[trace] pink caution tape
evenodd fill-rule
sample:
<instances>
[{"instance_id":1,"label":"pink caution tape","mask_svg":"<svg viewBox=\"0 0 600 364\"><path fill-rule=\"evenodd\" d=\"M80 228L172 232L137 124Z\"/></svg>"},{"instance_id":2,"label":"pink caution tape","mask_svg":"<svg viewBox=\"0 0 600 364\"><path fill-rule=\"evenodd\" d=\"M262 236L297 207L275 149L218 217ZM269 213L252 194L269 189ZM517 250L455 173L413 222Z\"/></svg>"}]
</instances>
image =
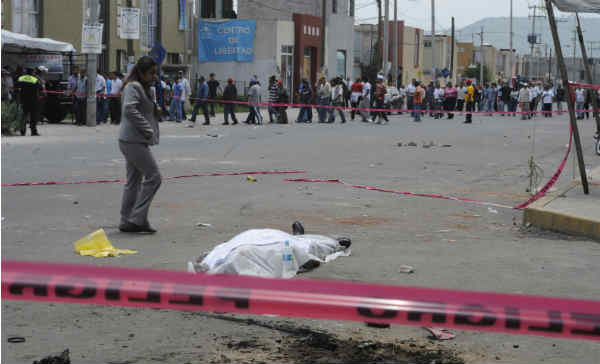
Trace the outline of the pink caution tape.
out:
<instances>
[{"instance_id":1,"label":"pink caution tape","mask_svg":"<svg viewBox=\"0 0 600 364\"><path fill-rule=\"evenodd\" d=\"M333 183L353 187L351 188L362 189L372 191L382 192L415 197L426 197L430 198L450 200L468 203L512 209L513 207L505 205L484 201L444 195L433 193L418 193L398 191L390 189L384 189L379 187L373 186L349 184L338 179L320 179L298 178L286 178L285 182L298 182L321 183Z\"/></svg>"},{"instance_id":2,"label":"pink caution tape","mask_svg":"<svg viewBox=\"0 0 600 364\"><path fill-rule=\"evenodd\" d=\"M573 132L572 127L570 127L569 140L567 151L561 163L558 168L553 175L543 187L533 196L527 201L521 204L514 207L516 209L523 209L525 208L545 195L554 185L558 180L564 169L569 156L572 144L572 134Z\"/></svg>"},{"instance_id":3,"label":"pink caution tape","mask_svg":"<svg viewBox=\"0 0 600 364\"><path fill-rule=\"evenodd\" d=\"M301 174L307 172L303 170L273 170L269 171L247 171L239 172L217 173L210 173L190 174L178 176L165 177L164 180L198 177L217 176L228 176L251 175ZM2 187L33 186L60 185L94 184L105 183L123 183L127 181L123 179L105 179L103 180L73 181L74 182L66 181L54 181L32 182L24 182L9 184L2 184Z\"/></svg>"},{"instance_id":4,"label":"pink caution tape","mask_svg":"<svg viewBox=\"0 0 600 364\"><path fill-rule=\"evenodd\" d=\"M421 326L431 326L463 330L471 330L600 341L600 301L493 293L336 281L295 279L272 279L242 276L194 274L170 271L11 261L2 261L2 299L72 303L215 312L226 312L257 315L272 314L284 316Z\"/></svg>"}]
</instances>

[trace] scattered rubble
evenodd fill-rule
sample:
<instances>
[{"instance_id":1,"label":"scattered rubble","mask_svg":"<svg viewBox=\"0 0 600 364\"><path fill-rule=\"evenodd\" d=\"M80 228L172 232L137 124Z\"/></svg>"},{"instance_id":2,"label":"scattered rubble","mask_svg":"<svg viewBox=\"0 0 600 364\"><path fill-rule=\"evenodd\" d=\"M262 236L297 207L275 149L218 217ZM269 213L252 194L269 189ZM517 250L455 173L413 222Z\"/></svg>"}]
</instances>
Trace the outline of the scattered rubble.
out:
<instances>
[{"instance_id":1,"label":"scattered rubble","mask_svg":"<svg viewBox=\"0 0 600 364\"><path fill-rule=\"evenodd\" d=\"M39 361L34 361L33 364L71 364L71 361L69 355L69 349L65 349L60 355L52 355L44 358Z\"/></svg>"}]
</instances>

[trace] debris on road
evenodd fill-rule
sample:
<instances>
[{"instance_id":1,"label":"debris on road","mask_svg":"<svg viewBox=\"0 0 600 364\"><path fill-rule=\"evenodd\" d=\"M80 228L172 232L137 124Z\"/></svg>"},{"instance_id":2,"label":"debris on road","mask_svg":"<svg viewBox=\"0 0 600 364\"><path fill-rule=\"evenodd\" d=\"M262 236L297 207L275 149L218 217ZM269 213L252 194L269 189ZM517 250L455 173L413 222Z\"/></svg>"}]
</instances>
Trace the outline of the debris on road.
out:
<instances>
[{"instance_id":1,"label":"debris on road","mask_svg":"<svg viewBox=\"0 0 600 364\"><path fill-rule=\"evenodd\" d=\"M208 228L212 227L212 225L208 223L205 223L199 222L195 225L198 227L204 228Z\"/></svg>"},{"instance_id":2,"label":"debris on road","mask_svg":"<svg viewBox=\"0 0 600 364\"><path fill-rule=\"evenodd\" d=\"M414 267L407 265L403 265L399 266L399 273L403 273L410 274L414 272Z\"/></svg>"},{"instance_id":3,"label":"debris on road","mask_svg":"<svg viewBox=\"0 0 600 364\"><path fill-rule=\"evenodd\" d=\"M452 147L452 145L448 144L443 144L441 147L445 148Z\"/></svg>"},{"instance_id":4,"label":"debris on road","mask_svg":"<svg viewBox=\"0 0 600 364\"><path fill-rule=\"evenodd\" d=\"M252 176L248 176L247 179L249 182L257 182L257 179L256 178Z\"/></svg>"},{"instance_id":5,"label":"debris on road","mask_svg":"<svg viewBox=\"0 0 600 364\"><path fill-rule=\"evenodd\" d=\"M98 258L105 257L116 257L122 254L136 254L138 251L126 249L118 249L113 246L108 239L104 230L100 229L74 242L75 252L80 254L82 256L90 256Z\"/></svg>"},{"instance_id":6,"label":"debris on road","mask_svg":"<svg viewBox=\"0 0 600 364\"><path fill-rule=\"evenodd\" d=\"M498 211L497 210L490 207L488 207L488 211L491 213L498 214Z\"/></svg>"},{"instance_id":7,"label":"debris on road","mask_svg":"<svg viewBox=\"0 0 600 364\"><path fill-rule=\"evenodd\" d=\"M8 343L22 343L26 341L27 340L23 337L16 336L14 337L9 337L7 340Z\"/></svg>"},{"instance_id":8,"label":"debris on road","mask_svg":"<svg viewBox=\"0 0 600 364\"><path fill-rule=\"evenodd\" d=\"M415 147L417 146L417 143L413 142L410 142L406 145L410 146Z\"/></svg>"},{"instance_id":9,"label":"debris on road","mask_svg":"<svg viewBox=\"0 0 600 364\"><path fill-rule=\"evenodd\" d=\"M430 338L437 340L450 340L455 338L456 334L447 329L442 328L438 328L422 327L426 330L431 334Z\"/></svg>"},{"instance_id":10,"label":"debris on road","mask_svg":"<svg viewBox=\"0 0 600 364\"><path fill-rule=\"evenodd\" d=\"M449 216L457 217L468 218L473 219L481 217L481 215L475 214L467 214L455 213L451 213L453 214L449 214Z\"/></svg>"},{"instance_id":11,"label":"debris on road","mask_svg":"<svg viewBox=\"0 0 600 364\"><path fill-rule=\"evenodd\" d=\"M300 272L316 268L321 264L334 260L341 256L351 256L350 239L344 238L335 239L327 236L306 234L292 235L282 231L273 229L252 229L237 235L227 242L218 245L207 255L203 258L199 258L194 262L188 262L188 272L206 272L212 274L232 274L279 278L292 278ZM305 229L295 226L293 231L297 233Z\"/></svg>"},{"instance_id":12,"label":"debris on road","mask_svg":"<svg viewBox=\"0 0 600 364\"><path fill-rule=\"evenodd\" d=\"M69 354L69 349L65 349L60 355L56 355L50 356L44 358L39 361L34 361L33 364L71 364L71 362Z\"/></svg>"}]
</instances>

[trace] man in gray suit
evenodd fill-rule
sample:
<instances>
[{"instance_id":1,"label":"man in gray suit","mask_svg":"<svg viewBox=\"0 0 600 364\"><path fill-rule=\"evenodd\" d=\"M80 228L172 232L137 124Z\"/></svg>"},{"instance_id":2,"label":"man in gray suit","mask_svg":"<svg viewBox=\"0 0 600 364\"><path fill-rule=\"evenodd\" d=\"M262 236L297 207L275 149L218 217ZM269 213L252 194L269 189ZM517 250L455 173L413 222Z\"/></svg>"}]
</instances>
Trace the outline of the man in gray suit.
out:
<instances>
[{"instance_id":1,"label":"man in gray suit","mask_svg":"<svg viewBox=\"0 0 600 364\"><path fill-rule=\"evenodd\" d=\"M119 147L124 156L126 161L127 181L124 188L121 207L121 220L119 228L122 232L143 233L156 233L155 229L150 226L148 219L149 208L154 196L161 184L162 178L155 160L149 147L159 143L158 110L153 100L150 88L155 80L157 72L156 62L150 57L144 56L139 59L124 84L122 93L123 97L122 113L119 140Z\"/></svg>"}]
</instances>

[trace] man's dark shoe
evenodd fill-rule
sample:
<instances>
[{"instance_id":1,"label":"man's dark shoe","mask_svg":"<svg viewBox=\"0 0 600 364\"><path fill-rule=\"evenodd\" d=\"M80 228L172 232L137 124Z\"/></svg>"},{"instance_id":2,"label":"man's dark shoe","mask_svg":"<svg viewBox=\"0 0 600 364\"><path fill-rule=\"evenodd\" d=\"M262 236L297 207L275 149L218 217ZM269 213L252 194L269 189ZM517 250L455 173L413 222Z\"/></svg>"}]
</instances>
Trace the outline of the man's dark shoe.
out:
<instances>
[{"instance_id":1,"label":"man's dark shoe","mask_svg":"<svg viewBox=\"0 0 600 364\"><path fill-rule=\"evenodd\" d=\"M232 125L236 125L239 123L236 121L232 123Z\"/></svg>"},{"instance_id":2,"label":"man's dark shoe","mask_svg":"<svg viewBox=\"0 0 600 364\"><path fill-rule=\"evenodd\" d=\"M205 122L201 125L210 125L210 123L209 122Z\"/></svg>"},{"instance_id":3,"label":"man's dark shoe","mask_svg":"<svg viewBox=\"0 0 600 364\"><path fill-rule=\"evenodd\" d=\"M119 225L119 229L121 232L132 233L152 233L152 234L157 232L157 230L151 227L148 223L144 225L139 225L129 222L124 222L126 223L122 223Z\"/></svg>"},{"instance_id":4,"label":"man's dark shoe","mask_svg":"<svg viewBox=\"0 0 600 364\"><path fill-rule=\"evenodd\" d=\"M221 124L223 125L229 125L229 123L228 122L224 122L224 123Z\"/></svg>"},{"instance_id":5,"label":"man's dark shoe","mask_svg":"<svg viewBox=\"0 0 600 364\"><path fill-rule=\"evenodd\" d=\"M142 232L143 228L141 226L128 222L124 222L126 223L121 223L119 226L119 230L122 232L131 233L135 233Z\"/></svg>"},{"instance_id":6,"label":"man's dark shoe","mask_svg":"<svg viewBox=\"0 0 600 364\"><path fill-rule=\"evenodd\" d=\"M26 129L20 129L20 132L21 136L25 136L26 134Z\"/></svg>"},{"instance_id":7,"label":"man's dark shoe","mask_svg":"<svg viewBox=\"0 0 600 364\"><path fill-rule=\"evenodd\" d=\"M40 136L40 134L36 131L35 131L30 134L33 136Z\"/></svg>"}]
</instances>

